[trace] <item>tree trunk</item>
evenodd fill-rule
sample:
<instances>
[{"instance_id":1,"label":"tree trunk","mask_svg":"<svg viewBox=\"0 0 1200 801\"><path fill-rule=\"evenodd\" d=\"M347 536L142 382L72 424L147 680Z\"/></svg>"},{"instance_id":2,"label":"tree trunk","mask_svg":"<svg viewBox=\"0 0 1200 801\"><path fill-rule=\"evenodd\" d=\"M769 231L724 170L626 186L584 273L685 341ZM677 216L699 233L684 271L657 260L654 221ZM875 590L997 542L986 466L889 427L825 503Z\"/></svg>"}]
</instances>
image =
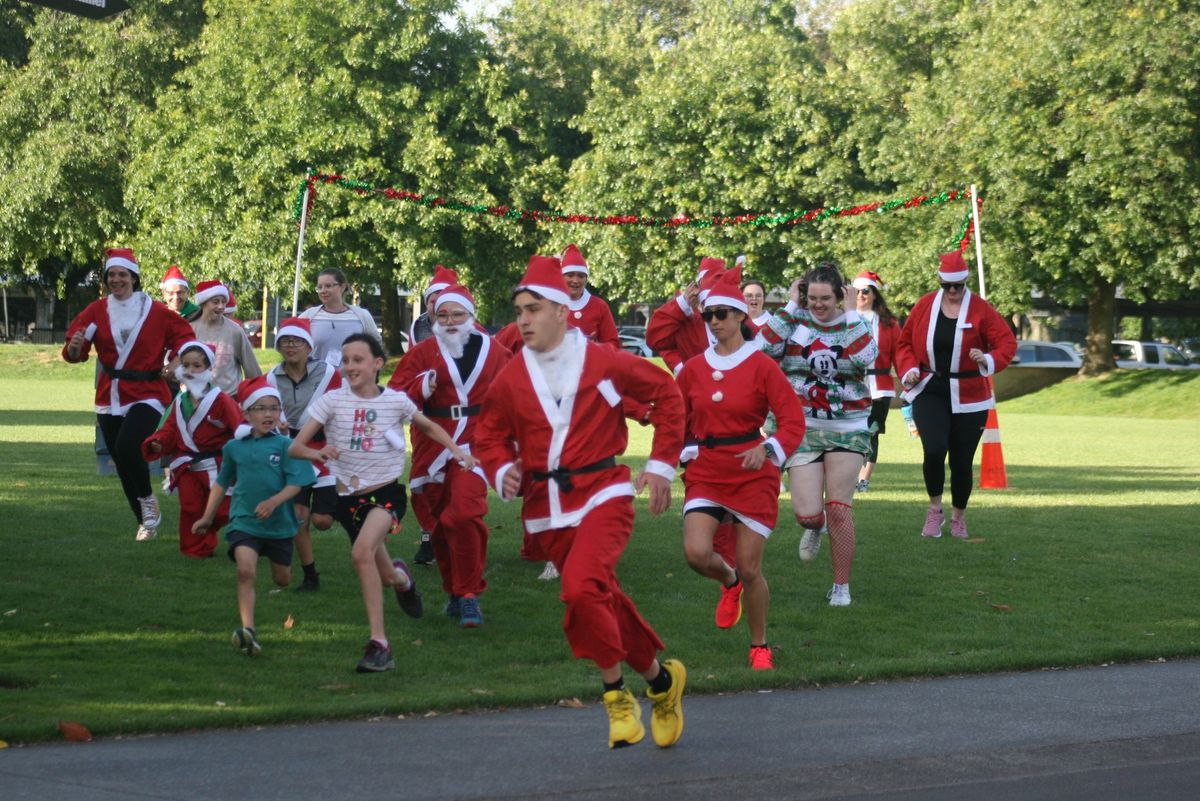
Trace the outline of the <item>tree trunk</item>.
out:
<instances>
[{"instance_id":1,"label":"tree trunk","mask_svg":"<svg viewBox=\"0 0 1200 801\"><path fill-rule=\"evenodd\" d=\"M401 334L403 330L400 312L400 302L394 277L389 274L381 279L380 284L385 350L392 355L399 355L403 351Z\"/></svg>"},{"instance_id":2,"label":"tree trunk","mask_svg":"<svg viewBox=\"0 0 1200 801\"><path fill-rule=\"evenodd\" d=\"M1086 376L1097 376L1110 371L1115 368L1111 344L1114 333L1116 285L1112 282L1097 276L1088 297L1088 331L1083 366L1079 374Z\"/></svg>"}]
</instances>

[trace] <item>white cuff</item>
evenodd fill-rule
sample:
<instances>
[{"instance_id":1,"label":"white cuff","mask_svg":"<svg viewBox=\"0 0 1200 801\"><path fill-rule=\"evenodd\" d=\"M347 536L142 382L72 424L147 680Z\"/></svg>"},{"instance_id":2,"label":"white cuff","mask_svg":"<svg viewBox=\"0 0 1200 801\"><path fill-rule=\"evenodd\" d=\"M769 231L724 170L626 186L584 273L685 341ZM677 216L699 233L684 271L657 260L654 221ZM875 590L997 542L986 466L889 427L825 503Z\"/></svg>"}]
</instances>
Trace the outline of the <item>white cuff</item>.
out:
<instances>
[{"instance_id":1,"label":"white cuff","mask_svg":"<svg viewBox=\"0 0 1200 801\"><path fill-rule=\"evenodd\" d=\"M901 378L902 385L906 384L910 379L915 379L919 378L920 374L919 370L916 368L910 368Z\"/></svg>"},{"instance_id":2,"label":"white cuff","mask_svg":"<svg viewBox=\"0 0 1200 801\"><path fill-rule=\"evenodd\" d=\"M786 303L784 307L784 311L788 314L794 316L799 309L799 305L793 300L789 300L787 304Z\"/></svg>"},{"instance_id":3,"label":"white cuff","mask_svg":"<svg viewBox=\"0 0 1200 801\"><path fill-rule=\"evenodd\" d=\"M507 473L515 464L515 462L508 462L497 470L495 477L494 487L502 502L506 502L512 499L504 497L503 484L504 477Z\"/></svg>"},{"instance_id":4,"label":"white cuff","mask_svg":"<svg viewBox=\"0 0 1200 801\"><path fill-rule=\"evenodd\" d=\"M685 463L694 459L698 458L699 452L698 445L686 445L680 453L679 460L680 463Z\"/></svg>"},{"instance_id":5,"label":"white cuff","mask_svg":"<svg viewBox=\"0 0 1200 801\"><path fill-rule=\"evenodd\" d=\"M985 354L984 359L986 364L984 366L980 366L980 374L985 377L993 375L995 371L995 361L991 354Z\"/></svg>"},{"instance_id":6,"label":"white cuff","mask_svg":"<svg viewBox=\"0 0 1200 801\"><path fill-rule=\"evenodd\" d=\"M97 324L93 322L88 325L84 332L84 340L91 342L94 338L95 334L97 330Z\"/></svg>"},{"instance_id":7,"label":"white cuff","mask_svg":"<svg viewBox=\"0 0 1200 801\"><path fill-rule=\"evenodd\" d=\"M404 451L406 447L402 426L398 426L386 430L383 434L384 438L398 451Z\"/></svg>"},{"instance_id":8,"label":"white cuff","mask_svg":"<svg viewBox=\"0 0 1200 801\"><path fill-rule=\"evenodd\" d=\"M777 466L782 467L783 463L787 457L783 452L782 446L775 437L770 437L762 443L766 449L768 459Z\"/></svg>"},{"instance_id":9,"label":"white cuff","mask_svg":"<svg viewBox=\"0 0 1200 801\"><path fill-rule=\"evenodd\" d=\"M436 374L436 370L430 369L424 373L422 378L421 391L423 399L427 400L431 397L433 390L430 385L432 380Z\"/></svg>"},{"instance_id":10,"label":"white cuff","mask_svg":"<svg viewBox=\"0 0 1200 801\"><path fill-rule=\"evenodd\" d=\"M655 474L669 481L674 481L675 475L675 471L674 467L664 462L655 459L651 459L645 464L644 472Z\"/></svg>"},{"instance_id":11,"label":"white cuff","mask_svg":"<svg viewBox=\"0 0 1200 801\"><path fill-rule=\"evenodd\" d=\"M692 315L693 311L690 305L687 301L682 293L676 295L675 300L685 315L690 317Z\"/></svg>"},{"instance_id":12,"label":"white cuff","mask_svg":"<svg viewBox=\"0 0 1200 801\"><path fill-rule=\"evenodd\" d=\"M244 439L250 436L253 430L251 426L245 422L237 426L234 433L234 438L240 440Z\"/></svg>"},{"instance_id":13,"label":"white cuff","mask_svg":"<svg viewBox=\"0 0 1200 801\"><path fill-rule=\"evenodd\" d=\"M684 361L680 361L673 369L673 375L678 376L684 365Z\"/></svg>"}]
</instances>

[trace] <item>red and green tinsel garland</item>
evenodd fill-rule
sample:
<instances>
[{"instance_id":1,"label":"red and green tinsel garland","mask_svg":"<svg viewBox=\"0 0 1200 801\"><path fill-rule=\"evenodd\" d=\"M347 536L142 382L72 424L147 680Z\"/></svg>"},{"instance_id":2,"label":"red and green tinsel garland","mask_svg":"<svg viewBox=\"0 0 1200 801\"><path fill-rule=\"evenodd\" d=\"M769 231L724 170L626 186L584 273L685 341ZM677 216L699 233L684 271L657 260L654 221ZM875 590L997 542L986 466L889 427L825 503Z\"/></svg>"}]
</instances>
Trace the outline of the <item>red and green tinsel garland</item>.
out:
<instances>
[{"instance_id":1,"label":"red and green tinsel garland","mask_svg":"<svg viewBox=\"0 0 1200 801\"><path fill-rule=\"evenodd\" d=\"M654 216L619 214L577 214L465 203L440 197L387 187L377 187L365 182L350 180L341 175L310 172L299 186L293 211L295 220L301 220L306 188L310 213L320 185L333 185L348 189L360 195L376 195L422 206L467 214L488 215L507 220L565 224L583 224L617 226L637 226L668 229L745 226L770 227L820 221L833 217L850 217L872 212L879 213L958 201L970 197L967 189L955 189L932 195L925 195L840 207L821 207L816 209L778 214L770 213L745 213L734 215L688 216ZM959 241L966 242L970 235L970 213Z\"/></svg>"}]
</instances>

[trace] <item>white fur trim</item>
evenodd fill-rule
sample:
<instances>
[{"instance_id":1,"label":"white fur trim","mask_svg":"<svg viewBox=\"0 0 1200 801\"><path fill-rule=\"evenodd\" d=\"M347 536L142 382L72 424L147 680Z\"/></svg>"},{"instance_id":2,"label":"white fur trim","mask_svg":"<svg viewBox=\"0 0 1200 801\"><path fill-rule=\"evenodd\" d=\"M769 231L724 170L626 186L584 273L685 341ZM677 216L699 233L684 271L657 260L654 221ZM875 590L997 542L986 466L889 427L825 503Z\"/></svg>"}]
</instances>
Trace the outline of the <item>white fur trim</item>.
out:
<instances>
[{"instance_id":1,"label":"white fur trim","mask_svg":"<svg viewBox=\"0 0 1200 801\"><path fill-rule=\"evenodd\" d=\"M748 313L748 307L743 298L737 298L721 295L714 295L710 293L704 299L703 305L706 310L710 307L721 306L727 306L744 313Z\"/></svg>"},{"instance_id":2,"label":"white fur trim","mask_svg":"<svg viewBox=\"0 0 1200 801\"><path fill-rule=\"evenodd\" d=\"M690 317L693 312L691 305L686 301L683 293L675 296L675 301L685 315Z\"/></svg>"},{"instance_id":3,"label":"white fur trim","mask_svg":"<svg viewBox=\"0 0 1200 801\"><path fill-rule=\"evenodd\" d=\"M762 443L766 447L766 451L768 459L777 466L782 466L788 455L783 452L783 447L773 435Z\"/></svg>"},{"instance_id":4,"label":"white fur trim","mask_svg":"<svg viewBox=\"0 0 1200 801\"><path fill-rule=\"evenodd\" d=\"M213 286L196 293L193 299L198 306L219 295L223 297L228 303L229 297L229 289L223 285Z\"/></svg>"},{"instance_id":5,"label":"white fur trim","mask_svg":"<svg viewBox=\"0 0 1200 801\"><path fill-rule=\"evenodd\" d=\"M310 333L301 327L288 325L281 327L276 335L276 346L278 349L278 340L286 336L290 336L302 339L309 345L310 349L315 349L315 343Z\"/></svg>"},{"instance_id":6,"label":"white fur trim","mask_svg":"<svg viewBox=\"0 0 1200 801\"><path fill-rule=\"evenodd\" d=\"M455 302L461 305L473 316L476 312L476 308L474 303L466 297L457 293L452 293L444 292L440 294L435 302L435 313L445 302Z\"/></svg>"},{"instance_id":7,"label":"white fur trim","mask_svg":"<svg viewBox=\"0 0 1200 801\"><path fill-rule=\"evenodd\" d=\"M212 349L205 343L197 340L193 340L184 344L180 349L178 354L180 357L189 350L199 350L204 354L208 361L210 369L214 367L216 363L215 355Z\"/></svg>"},{"instance_id":8,"label":"white fur trim","mask_svg":"<svg viewBox=\"0 0 1200 801\"><path fill-rule=\"evenodd\" d=\"M241 401L242 410L246 410L258 400L265 397L274 397L282 403L281 397L277 389L268 385L253 392L245 399Z\"/></svg>"},{"instance_id":9,"label":"white fur trim","mask_svg":"<svg viewBox=\"0 0 1200 801\"><path fill-rule=\"evenodd\" d=\"M105 272L114 267L118 267L126 269L135 274L140 274L140 267L137 262L121 256L111 256L107 258L105 265Z\"/></svg>"},{"instance_id":10,"label":"white fur trim","mask_svg":"<svg viewBox=\"0 0 1200 801\"><path fill-rule=\"evenodd\" d=\"M504 496L503 485L504 478L508 471L514 467L515 462L509 462L502 466L496 471L494 485L495 489L502 501L506 502L512 499Z\"/></svg>"},{"instance_id":11,"label":"white fur trim","mask_svg":"<svg viewBox=\"0 0 1200 801\"><path fill-rule=\"evenodd\" d=\"M241 423L236 428L234 434L234 438L240 440L247 438L252 434L253 429L248 423Z\"/></svg>"},{"instance_id":12,"label":"white fur trim","mask_svg":"<svg viewBox=\"0 0 1200 801\"><path fill-rule=\"evenodd\" d=\"M160 284L161 289L174 286L180 286L188 289L190 285L185 279L171 278L169 279L164 279Z\"/></svg>"},{"instance_id":13,"label":"white fur trim","mask_svg":"<svg viewBox=\"0 0 1200 801\"><path fill-rule=\"evenodd\" d=\"M682 450L679 457L679 463L685 463L699 457L699 445L687 445Z\"/></svg>"},{"instance_id":14,"label":"white fur trim","mask_svg":"<svg viewBox=\"0 0 1200 801\"><path fill-rule=\"evenodd\" d=\"M515 293L527 290L535 293L552 302L562 305L568 305L570 301L570 297L568 293L556 288L542 286L534 284L516 286Z\"/></svg>"},{"instance_id":15,"label":"white fur trim","mask_svg":"<svg viewBox=\"0 0 1200 801\"><path fill-rule=\"evenodd\" d=\"M423 301L427 301L428 297L432 294L448 288L451 284L444 282L438 282L430 285L424 292L422 296Z\"/></svg>"},{"instance_id":16,"label":"white fur trim","mask_svg":"<svg viewBox=\"0 0 1200 801\"><path fill-rule=\"evenodd\" d=\"M946 273L940 270L938 272L938 277L941 282L952 283L965 282L969 276L969 270L952 273Z\"/></svg>"},{"instance_id":17,"label":"white fur trim","mask_svg":"<svg viewBox=\"0 0 1200 801\"><path fill-rule=\"evenodd\" d=\"M668 481L674 481L675 477L675 471L674 467L664 462L653 459L647 461L644 470L645 472L660 476Z\"/></svg>"},{"instance_id":18,"label":"white fur trim","mask_svg":"<svg viewBox=\"0 0 1200 801\"><path fill-rule=\"evenodd\" d=\"M717 370L732 370L759 351L758 345L752 342L746 342L733 353L728 355L720 355L716 353L715 348L711 346L703 352L704 359L710 366Z\"/></svg>"},{"instance_id":19,"label":"white fur trim","mask_svg":"<svg viewBox=\"0 0 1200 801\"><path fill-rule=\"evenodd\" d=\"M773 531L760 522L744 516L724 505L705 498L693 498L685 503L683 510L684 514L700 508L720 508L730 513L737 521L764 538L768 538Z\"/></svg>"},{"instance_id":20,"label":"white fur trim","mask_svg":"<svg viewBox=\"0 0 1200 801\"><path fill-rule=\"evenodd\" d=\"M982 376L987 377L993 375L995 372L995 362L993 356L990 354L984 354L985 366L980 366L979 371Z\"/></svg>"},{"instance_id":21,"label":"white fur trim","mask_svg":"<svg viewBox=\"0 0 1200 801\"><path fill-rule=\"evenodd\" d=\"M611 407L615 407L623 401L621 396L610 379L604 379L597 383L597 390Z\"/></svg>"}]
</instances>

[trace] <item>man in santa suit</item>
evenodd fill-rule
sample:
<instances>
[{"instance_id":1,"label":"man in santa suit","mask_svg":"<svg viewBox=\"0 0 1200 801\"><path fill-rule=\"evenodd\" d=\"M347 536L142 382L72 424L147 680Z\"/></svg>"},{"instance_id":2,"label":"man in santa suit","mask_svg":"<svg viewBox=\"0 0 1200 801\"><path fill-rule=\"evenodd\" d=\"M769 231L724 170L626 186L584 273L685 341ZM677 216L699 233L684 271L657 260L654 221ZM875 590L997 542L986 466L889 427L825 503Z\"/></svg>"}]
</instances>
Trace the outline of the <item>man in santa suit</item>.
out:
<instances>
[{"instance_id":1,"label":"man in santa suit","mask_svg":"<svg viewBox=\"0 0 1200 801\"><path fill-rule=\"evenodd\" d=\"M561 598L566 606L563 628L576 658L592 660L600 670L609 725L609 747L632 745L644 737L640 704L623 683L621 662L628 663L651 684L646 693L653 705L651 727L653 738L661 748L673 745L683 733L682 698L687 673L677 660L657 661L663 644L620 587L614 569L633 531L633 493L650 487L650 512L657 515L669 507L675 461L683 444L683 404L674 382L652 363L617 349L589 342L580 332L569 327L569 295L557 258L534 256L512 297L525 348L499 373L488 393L473 445L475 453L502 500L510 500L523 488L522 518L525 530L535 535L562 575ZM615 461L626 449L628 434L621 406L625 395L653 406L649 419L654 428L650 460L633 484L628 467Z\"/></svg>"},{"instance_id":2,"label":"man in santa suit","mask_svg":"<svg viewBox=\"0 0 1200 801\"><path fill-rule=\"evenodd\" d=\"M200 310L198 306L190 300L190 284L178 266L172 263L160 283L160 289L165 305L185 319L189 320L194 316L198 315Z\"/></svg>"},{"instance_id":3,"label":"man in santa suit","mask_svg":"<svg viewBox=\"0 0 1200 801\"><path fill-rule=\"evenodd\" d=\"M433 337L415 346L398 364L388 386L423 404L423 413L440 426L465 450L469 451L485 393L510 356L475 326L475 300L462 285L450 285L439 292L434 307ZM432 543L445 590L449 596L445 614L459 619L461 628L474 628L483 624L479 598L487 586L483 575L489 531L484 519L487 513L487 485L482 469L464 470L445 449L414 428L410 488L427 499L433 516Z\"/></svg>"}]
</instances>

